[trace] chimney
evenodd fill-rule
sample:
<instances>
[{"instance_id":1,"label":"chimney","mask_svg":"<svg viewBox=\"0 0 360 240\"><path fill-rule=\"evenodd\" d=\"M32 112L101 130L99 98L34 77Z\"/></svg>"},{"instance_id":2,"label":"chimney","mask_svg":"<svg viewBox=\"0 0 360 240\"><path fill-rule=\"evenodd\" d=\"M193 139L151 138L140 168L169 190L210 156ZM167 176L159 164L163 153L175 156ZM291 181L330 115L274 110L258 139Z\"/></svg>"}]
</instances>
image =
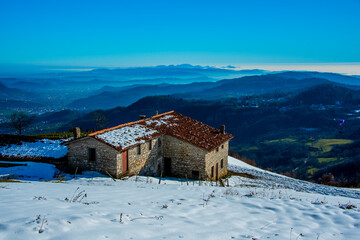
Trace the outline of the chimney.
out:
<instances>
[{"instance_id":1,"label":"chimney","mask_svg":"<svg viewBox=\"0 0 360 240\"><path fill-rule=\"evenodd\" d=\"M155 115L158 115L159 114L158 110L156 110Z\"/></svg>"},{"instance_id":2,"label":"chimney","mask_svg":"<svg viewBox=\"0 0 360 240\"><path fill-rule=\"evenodd\" d=\"M221 125L220 128L220 132L221 134L225 134L225 125Z\"/></svg>"},{"instance_id":3,"label":"chimney","mask_svg":"<svg viewBox=\"0 0 360 240\"><path fill-rule=\"evenodd\" d=\"M74 139L80 138L81 132L80 128L78 127L74 127L73 130L73 135Z\"/></svg>"},{"instance_id":4,"label":"chimney","mask_svg":"<svg viewBox=\"0 0 360 240\"><path fill-rule=\"evenodd\" d=\"M146 115L139 115L139 116L141 120L146 118Z\"/></svg>"}]
</instances>

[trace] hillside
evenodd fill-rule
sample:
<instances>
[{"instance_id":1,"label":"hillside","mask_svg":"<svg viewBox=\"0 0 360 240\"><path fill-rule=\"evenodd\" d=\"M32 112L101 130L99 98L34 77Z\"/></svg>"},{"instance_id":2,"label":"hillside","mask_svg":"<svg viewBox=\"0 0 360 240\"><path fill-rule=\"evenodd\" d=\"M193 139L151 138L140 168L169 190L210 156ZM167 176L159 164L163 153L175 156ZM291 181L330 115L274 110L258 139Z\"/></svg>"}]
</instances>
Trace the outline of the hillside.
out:
<instances>
[{"instance_id":1,"label":"hillside","mask_svg":"<svg viewBox=\"0 0 360 240\"><path fill-rule=\"evenodd\" d=\"M307 88L312 86L330 83L327 79L317 78L302 79L300 80L292 78L287 78L275 76L271 74L266 75L244 77L236 79L225 80L221 81L221 85L219 86L201 91L184 94L178 94L174 96L186 98L205 99L218 99L226 97L240 97L246 95L258 95L279 92L290 92Z\"/></svg>"},{"instance_id":2,"label":"hillside","mask_svg":"<svg viewBox=\"0 0 360 240\"><path fill-rule=\"evenodd\" d=\"M229 158L229 168L241 174L247 173L250 178L233 175L228 180L229 187L217 187L214 183L193 181L187 182L183 179L164 178L159 185L159 179L151 177L133 177L115 182L108 177L91 172L82 173L74 179L68 174L65 181L36 181L6 182L0 182L1 199L0 206L4 213L0 216L1 226L0 239L21 239L25 238L48 239L87 239L178 239L278 239L325 239L329 240L356 239L359 234L360 206L359 190L333 188L299 181L254 168L233 158ZM32 173L50 180L57 170L50 164L34 163L27 165L29 169L42 169ZM13 167L13 173L24 174L24 166Z\"/></svg>"},{"instance_id":3,"label":"hillside","mask_svg":"<svg viewBox=\"0 0 360 240\"><path fill-rule=\"evenodd\" d=\"M320 105L318 104L327 105L347 105L351 104L355 105L359 103L360 99L360 91L354 91L347 88L329 84L330 85L318 85L311 88L299 94L291 99L287 104L303 104L310 105L315 104Z\"/></svg>"},{"instance_id":4,"label":"hillside","mask_svg":"<svg viewBox=\"0 0 360 240\"><path fill-rule=\"evenodd\" d=\"M360 85L360 81L357 76L348 76L340 74L334 73L322 73L318 72L302 71L285 71L287 72L277 73L272 75L281 77L290 78L294 78L300 80L310 78L321 78L326 79L332 82L349 85L358 86Z\"/></svg>"},{"instance_id":5,"label":"hillside","mask_svg":"<svg viewBox=\"0 0 360 240\"><path fill-rule=\"evenodd\" d=\"M358 90L359 86L352 86L359 80L353 77L336 74L305 72L286 72L282 73L253 76L247 76L239 78L222 80L215 82L207 82L183 84L170 84L140 85L132 87L108 87L95 91L96 94L85 98L77 99L68 105L69 108L82 109L108 109L120 106L127 106L135 102L143 97L157 95L172 95L178 98L210 100L221 99L232 97L240 97L250 95L257 95L277 93L290 93L302 90L314 86L328 84L333 84ZM353 85L345 85L346 82Z\"/></svg>"},{"instance_id":6,"label":"hillside","mask_svg":"<svg viewBox=\"0 0 360 240\"><path fill-rule=\"evenodd\" d=\"M27 101L14 100L0 99L0 109L35 109L44 107L44 105L35 102Z\"/></svg>"},{"instance_id":7,"label":"hillside","mask_svg":"<svg viewBox=\"0 0 360 240\"><path fill-rule=\"evenodd\" d=\"M108 109L120 106L127 106L146 96L161 95L170 95L170 94L186 92L197 90L201 90L215 86L220 84L212 82L204 82L200 83L180 84L167 84L147 85L143 85L137 86L130 88L121 89L120 91L116 91L116 88L106 88L107 91L94 96L89 97L76 100L67 106L70 108L91 109Z\"/></svg>"},{"instance_id":8,"label":"hillside","mask_svg":"<svg viewBox=\"0 0 360 240\"><path fill-rule=\"evenodd\" d=\"M358 108L359 98L359 91L352 90L335 85L326 84L312 87L292 95L283 94L252 96L240 98L235 98L219 101L200 101L179 99L169 96L162 96L146 97L127 107L111 109L102 112L108 118L107 127L136 120L141 113L150 116L154 115L156 110L163 112L173 110L215 127L225 124L228 132L232 133L235 137L230 143L231 150L245 157L254 161L263 168L270 168L274 171L286 173L305 180L319 181L323 174L330 172L334 174L336 183L342 186L358 186L360 180L357 176L360 172L351 166L357 166L357 159L348 155L344 156L337 152L320 152L315 147L319 139L349 139L353 141L359 141L360 124ZM84 130L96 128L95 123L90 114L73 121L62 130L66 131L72 126L81 126ZM339 126L339 119L346 119L344 126ZM334 164L339 164L340 171L335 171ZM354 171L344 170L348 168L354 169Z\"/></svg>"},{"instance_id":9,"label":"hillside","mask_svg":"<svg viewBox=\"0 0 360 240\"><path fill-rule=\"evenodd\" d=\"M33 96L31 93L22 91L22 90L15 88L10 88L1 83L0 84L0 99L19 100L24 100L28 99L30 100Z\"/></svg>"}]
</instances>

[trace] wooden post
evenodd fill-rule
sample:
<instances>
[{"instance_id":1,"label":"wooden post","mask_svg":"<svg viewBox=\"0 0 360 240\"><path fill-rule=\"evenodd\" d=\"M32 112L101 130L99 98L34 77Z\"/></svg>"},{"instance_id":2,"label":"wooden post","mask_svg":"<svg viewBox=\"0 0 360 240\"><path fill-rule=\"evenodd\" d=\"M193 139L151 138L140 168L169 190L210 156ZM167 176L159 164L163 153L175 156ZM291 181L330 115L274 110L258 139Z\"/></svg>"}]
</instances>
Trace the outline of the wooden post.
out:
<instances>
[{"instance_id":1,"label":"wooden post","mask_svg":"<svg viewBox=\"0 0 360 240\"><path fill-rule=\"evenodd\" d=\"M112 180L116 182L116 181L110 174L106 169L105 172L106 172L108 176L110 176Z\"/></svg>"},{"instance_id":2,"label":"wooden post","mask_svg":"<svg viewBox=\"0 0 360 240\"><path fill-rule=\"evenodd\" d=\"M159 183L157 184L161 184L162 175L163 171L162 170L160 174Z\"/></svg>"},{"instance_id":3,"label":"wooden post","mask_svg":"<svg viewBox=\"0 0 360 240\"><path fill-rule=\"evenodd\" d=\"M75 174L74 173L74 178L76 178L76 174L77 174L78 167L76 167Z\"/></svg>"},{"instance_id":4,"label":"wooden post","mask_svg":"<svg viewBox=\"0 0 360 240\"><path fill-rule=\"evenodd\" d=\"M220 177L219 182L220 187L225 187L225 185L223 179L221 179Z\"/></svg>"},{"instance_id":5,"label":"wooden post","mask_svg":"<svg viewBox=\"0 0 360 240\"><path fill-rule=\"evenodd\" d=\"M187 185L189 185L188 178L187 179L187 174L185 175L186 179Z\"/></svg>"}]
</instances>

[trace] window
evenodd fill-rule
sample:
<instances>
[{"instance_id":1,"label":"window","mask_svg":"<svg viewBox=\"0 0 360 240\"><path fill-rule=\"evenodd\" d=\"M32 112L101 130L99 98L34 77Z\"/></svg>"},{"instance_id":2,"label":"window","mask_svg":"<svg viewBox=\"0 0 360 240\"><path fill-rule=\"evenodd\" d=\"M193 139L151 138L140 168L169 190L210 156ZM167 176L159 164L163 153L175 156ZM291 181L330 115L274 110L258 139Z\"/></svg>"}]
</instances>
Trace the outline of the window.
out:
<instances>
[{"instance_id":1,"label":"window","mask_svg":"<svg viewBox=\"0 0 360 240\"><path fill-rule=\"evenodd\" d=\"M222 169L223 167L223 159L221 159L220 166Z\"/></svg>"},{"instance_id":2,"label":"window","mask_svg":"<svg viewBox=\"0 0 360 240\"><path fill-rule=\"evenodd\" d=\"M218 152L219 151L219 147L217 147L216 151Z\"/></svg>"},{"instance_id":3,"label":"window","mask_svg":"<svg viewBox=\"0 0 360 240\"><path fill-rule=\"evenodd\" d=\"M199 171L192 171L192 178L195 179L199 179Z\"/></svg>"},{"instance_id":4,"label":"window","mask_svg":"<svg viewBox=\"0 0 360 240\"><path fill-rule=\"evenodd\" d=\"M89 160L90 162L94 162L96 159L96 149L94 148L88 148L88 154Z\"/></svg>"},{"instance_id":5,"label":"window","mask_svg":"<svg viewBox=\"0 0 360 240\"><path fill-rule=\"evenodd\" d=\"M137 154L140 155L141 153L141 145L140 143L137 147Z\"/></svg>"},{"instance_id":6,"label":"window","mask_svg":"<svg viewBox=\"0 0 360 240\"><path fill-rule=\"evenodd\" d=\"M215 177L214 176L214 166L212 166L211 169L211 178Z\"/></svg>"},{"instance_id":7,"label":"window","mask_svg":"<svg viewBox=\"0 0 360 240\"><path fill-rule=\"evenodd\" d=\"M221 148L224 149L224 145L223 144Z\"/></svg>"},{"instance_id":8,"label":"window","mask_svg":"<svg viewBox=\"0 0 360 240\"><path fill-rule=\"evenodd\" d=\"M159 137L158 142L158 147L161 147L161 139Z\"/></svg>"},{"instance_id":9,"label":"window","mask_svg":"<svg viewBox=\"0 0 360 240\"><path fill-rule=\"evenodd\" d=\"M149 140L148 143L148 150L152 150L152 140Z\"/></svg>"}]
</instances>

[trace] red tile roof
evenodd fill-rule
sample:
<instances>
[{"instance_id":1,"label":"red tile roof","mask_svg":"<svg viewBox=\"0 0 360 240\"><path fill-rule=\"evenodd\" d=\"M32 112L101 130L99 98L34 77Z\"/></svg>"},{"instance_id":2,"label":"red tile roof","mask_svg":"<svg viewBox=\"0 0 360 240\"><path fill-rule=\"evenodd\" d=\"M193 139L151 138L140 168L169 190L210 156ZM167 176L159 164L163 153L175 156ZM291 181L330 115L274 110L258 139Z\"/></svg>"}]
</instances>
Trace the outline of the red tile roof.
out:
<instances>
[{"instance_id":1,"label":"red tile roof","mask_svg":"<svg viewBox=\"0 0 360 240\"><path fill-rule=\"evenodd\" d=\"M124 124L92 133L87 135L94 138L121 151L162 135L168 134L190 143L196 146L204 149L210 151L220 146L220 145L233 138L233 135L227 133L223 134L219 130L191 118L178 113L174 111L156 115L152 117ZM121 140L114 140L114 138L122 138L122 136L126 138L130 136L129 140L125 143ZM117 136L116 134L121 134Z\"/></svg>"}]
</instances>

